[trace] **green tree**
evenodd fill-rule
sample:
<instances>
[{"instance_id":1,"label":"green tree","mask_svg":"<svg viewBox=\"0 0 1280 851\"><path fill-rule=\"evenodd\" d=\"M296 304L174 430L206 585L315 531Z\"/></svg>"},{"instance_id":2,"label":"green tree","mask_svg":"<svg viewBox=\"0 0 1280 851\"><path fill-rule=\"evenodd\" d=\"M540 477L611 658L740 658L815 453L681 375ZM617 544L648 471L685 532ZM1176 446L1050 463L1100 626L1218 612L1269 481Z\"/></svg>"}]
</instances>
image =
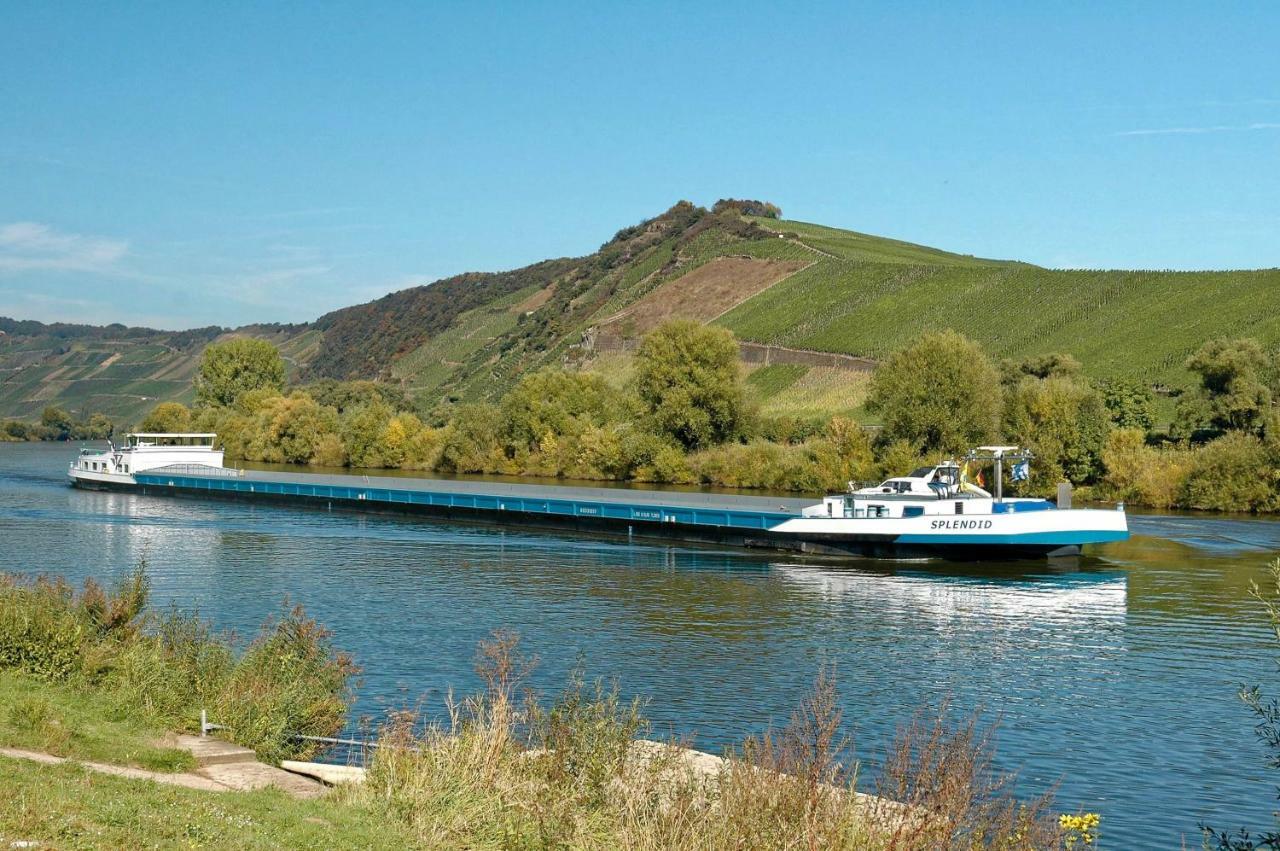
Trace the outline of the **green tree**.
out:
<instances>
[{"instance_id":1,"label":"green tree","mask_svg":"<svg viewBox=\"0 0 1280 851\"><path fill-rule=\"evenodd\" d=\"M199 404L209 406L230 406L245 392L259 389L282 390L285 382L285 364L276 347L267 341L250 338L237 338L226 342L210 344L204 351L196 378L197 400Z\"/></svg>"},{"instance_id":2,"label":"green tree","mask_svg":"<svg viewBox=\"0 0 1280 851\"><path fill-rule=\"evenodd\" d=\"M81 430L84 438L92 440L102 440L111 437L115 429L115 424L103 413L93 413L83 425Z\"/></svg>"},{"instance_id":3,"label":"green tree","mask_svg":"<svg viewBox=\"0 0 1280 851\"><path fill-rule=\"evenodd\" d=\"M1211 340L1187 360L1186 368L1198 376L1198 386L1179 401L1176 424L1179 433L1189 435L1199 428L1207 427L1220 431L1238 430L1257 431L1272 404L1273 394L1269 383L1275 371L1274 359L1255 341L1250 339Z\"/></svg>"},{"instance_id":4,"label":"green tree","mask_svg":"<svg viewBox=\"0 0 1280 851\"><path fill-rule=\"evenodd\" d=\"M1111 422L1101 394L1081 377L1069 377L1061 374L1039 379L1028 374L1007 394L1005 405L1005 434L1012 440L1031 449L1035 455L1033 487L1050 486L1065 477L1076 483L1090 482L1102 475L1102 454Z\"/></svg>"},{"instance_id":5,"label":"green tree","mask_svg":"<svg viewBox=\"0 0 1280 851\"><path fill-rule=\"evenodd\" d=\"M545 369L525 377L503 397L500 404L503 438L514 447L532 450L537 448L547 435L560 436L580 434L587 426L601 426L615 419L623 406L619 395L597 374Z\"/></svg>"},{"instance_id":6,"label":"green tree","mask_svg":"<svg viewBox=\"0 0 1280 851\"><path fill-rule=\"evenodd\" d=\"M485 404L470 404L459 406L444 431L438 469L450 472L465 473L496 472L501 471L505 457L499 433L499 414L494 406Z\"/></svg>"},{"instance_id":7,"label":"green tree","mask_svg":"<svg viewBox=\"0 0 1280 851\"><path fill-rule=\"evenodd\" d=\"M721 443L742 433L744 417L744 397L738 362L738 349L731 332L684 319L665 324L645 337L636 354L634 387L649 419L660 432L670 436L689 450Z\"/></svg>"},{"instance_id":8,"label":"green tree","mask_svg":"<svg viewBox=\"0 0 1280 851\"><path fill-rule=\"evenodd\" d=\"M42 411L41 424L49 439L68 440L72 431L75 427L75 423L71 415L64 409L54 406L48 406Z\"/></svg>"},{"instance_id":9,"label":"green tree","mask_svg":"<svg viewBox=\"0 0 1280 851\"><path fill-rule=\"evenodd\" d=\"M192 419L190 410L183 404L176 402L162 402L155 407L142 422L139 426L139 431L148 432L169 433L190 431Z\"/></svg>"},{"instance_id":10,"label":"green tree","mask_svg":"<svg viewBox=\"0 0 1280 851\"><path fill-rule=\"evenodd\" d=\"M1066 377L1074 377L1081 374L1082 366L1078 360L1068 353L1051 353L1032 356L1019 360L1003 360L1000 365L1002 381L1008 386L1015 386L1025 377L1030 376L1035 378Z\"/></svg>"},{"instance_id":11,"label":"green tree","mask_svg":"<svg viewBox=\"0 0 1280 851\"><path fill-rule=\"evenodd\" d=\"M1138 382L1119 379L1110 379L1100 383L1099 388L1103 395L1104 403L1110 415L1113 425L1123 429L1139 429L1147 433L1153 428L1155 419L1153 395L1149 386Z\"/></svg>"},{"instance_id":12,"label":"green tree","mask_svg":"<svg viewBox=\"0 0 1280 851\"><path fill-rule=\"evenodd\" d=\"M278 399L274 405L262 412L265 416L265 441L269 448L271 457L262 459L286 463L306 464L312 461L326 437L336 434L338 430L338 417L334 408L322 406L305 393L295 393L288 397Z\"/></svg>"},{"instance_id":13,"label":"green tree","mask_svg":"<svg viewBox=\"0 0 1280 851\"><path fill-rule=\"evenodd\" d=\"M868 410L879 413L883 421L882 442L906 441L924 453L957 452L995 437L1000 422L1001 402L1001 376L980 346L954 330L925 335L917 342L890 355L873 373L867 405Z\"/></svg>"},{"instance_id":14,"label":"green tree","mask_svg":"<svg viewBox=\"0 0 1280 851\"><path fill-rule=\"evenodd\" d=\"M342 431L343 440L350 464L356 467L388 467L389 454L384 441L386 430L395 413L388 404L379 400L349 411L343 418Z\"/></svg>"}]
</instances>

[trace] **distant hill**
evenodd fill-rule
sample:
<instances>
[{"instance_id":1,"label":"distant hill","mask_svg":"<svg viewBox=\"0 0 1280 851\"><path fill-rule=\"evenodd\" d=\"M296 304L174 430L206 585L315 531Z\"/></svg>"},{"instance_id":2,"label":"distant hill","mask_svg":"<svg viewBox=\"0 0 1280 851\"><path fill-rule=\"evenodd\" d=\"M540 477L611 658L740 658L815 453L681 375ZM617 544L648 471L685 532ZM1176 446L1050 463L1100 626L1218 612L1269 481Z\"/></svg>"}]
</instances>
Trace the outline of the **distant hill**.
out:
<instances>
[{"instance_id":1,"label":"distant hill","mask_svg":"<svg viewBox=\"0 0 1280 851\"><path fill-rule=\"evenodd\" d=\"M135 423L161 400L190 401L194 396L191 383L201 352L209 342L231 335L259 336L274 341L288 357L310 338L320 336L305 326L251 326L235 331L214 327L175 332L111 325L106 327L17 321L0 316L0 416L35 420L46 406L55 405L78 414L101 412L121 423Z\"/></svg>"},{"instance_id":2,"label":"distant hill","mask_svg":"<svg viewBox=\"0 0 1280 851\"><path fill-rule=\"evenodd\" d=\"M813 415L858 411L866 384L866 364L932 329L952 327L982 342L995 357L1018 357L1054 351L1070 351L1096 377L1123 377L1174 388L1189 382L1181 364L1205 340L1218 336L1254 336L1267 345L1280 345L1280 270L1193 272L1050 270L1014 261L991 260L816 224L742 215L742 210L773 209L763 202L736 202L712 212L683 201L659 216L623 229L589 256L548 260L509 272L467 273L330 313L309 324L168 332L149 329L0 321L0 416L36 417L48 403L133 423L159 399L190 399L190 378L205 344L230 334L268 338L283 349L295 380L373 378L397 382L424 408L443 400L496 399L520 376L546 365L591 367L620 382L629 371L629 354L642 334L668 318L684 317L729 327L744 341L751 387L764 411Z\"/></svg>"}]
</instances>

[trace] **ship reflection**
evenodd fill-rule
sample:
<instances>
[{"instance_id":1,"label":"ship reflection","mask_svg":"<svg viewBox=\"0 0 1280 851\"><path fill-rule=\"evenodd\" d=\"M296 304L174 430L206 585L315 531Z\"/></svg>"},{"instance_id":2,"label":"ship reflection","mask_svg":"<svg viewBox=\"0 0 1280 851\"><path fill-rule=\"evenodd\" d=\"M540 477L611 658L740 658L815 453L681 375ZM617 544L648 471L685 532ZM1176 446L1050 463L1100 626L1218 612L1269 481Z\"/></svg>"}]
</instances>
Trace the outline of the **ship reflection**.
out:
<instances>
[{"instance_id":1,"label":"ship reflection","mask_svg":"<svg viewBox=\"0 0 1280 851\"><path fill-rule=\"evenodd\" d=\"M1014 580L981 576L897 570L890 572L831 568L805 564L773 563L770 572L798 590L838 606L939 622L976 618L1011 623L1054 620L1123 621L1127 608L1128 578L1121 571L1048 573Z\"/></svg>"}]
</instances>

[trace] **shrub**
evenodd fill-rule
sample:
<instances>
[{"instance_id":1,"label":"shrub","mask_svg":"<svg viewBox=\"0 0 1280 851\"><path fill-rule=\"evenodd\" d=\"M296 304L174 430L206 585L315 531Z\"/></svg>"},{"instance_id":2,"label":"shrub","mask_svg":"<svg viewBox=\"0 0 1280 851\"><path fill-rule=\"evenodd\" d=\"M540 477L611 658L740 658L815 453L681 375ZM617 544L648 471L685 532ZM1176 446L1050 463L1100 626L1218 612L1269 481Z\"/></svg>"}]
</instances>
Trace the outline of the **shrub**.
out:
<instances>
[{"instance_id":1,"label":"shrub","mask_svg":"<svg viewBox=\"0 0 1280 851\"><path fill-rule=\"evenodd\" d=\"M1191 453L1174 449L1157 449L1146 444L1143 430L1132 428L1118 428L1109 434L1101 456L1105 473L1103 482L1109 495L1116 499L1159 508L1168 508L1177 505L1182 496L1191 465Z\"/></svg>"},{"instance_id":2,"label":"shrub","mask_svg":"<svg viewBox=\"0 0 1280 851\"><path fill-rule=\"evenodd\" d=\"M1272 510L1280 504L1270 460L1261 440L1244 432L1230 432L1201 448L1194 454L1191 468L1184 487L1182 501L1188 507L1213 510L1254 512Z\"/></svg>"},{"instance_id":3,"label":"shrub","mask_svg":"<svg viewBox=\"0 0 1280 851\"><path fill-rule=\"evenodd\" d=\"M312 754L315 747L292 739L292 734L331 735L342 727L350 698L350 681L356 670L349 657L332 649L328 634L299 608L290 609L277 621L269 622L242 655L236 656L230 639L214 634L200 618L172 611L158 617L144 612L149 586L142 566L108 593L90 580L79 595L63 580L43 578L30 581L0 574L0 669L14 669L48 681L69 681L104 689L122 706L136 710L162 726L195 731L200 710L206 708L234 741L255 749L261 758L271 760Z\"/></svg>"},{"instance_id":4,"label":"shrub","mask_svg":"<svg viewBox=\"0 0 1280 851\"><path fill-rule=\"evenodd\" d=\"M274 623L268 623L233 666L214 698L211 709L218 723L225 725L236 742L254 750L261 759L274 762L286 758L305 758L319 750L316 744L294 740L291 735L332 736L342 729L351 697L350 681L358 670L348 655L334 651L330 642L331 634L307 616L300 607L295 607Z\"/></svg>"},{"instance_id":5,"label":"shrub","mask_svg":"<svg viewBox=\"0 0 1280 851\"><path fill-rule=\"evenodd\" d=\"M78 673L96 675L114 649L114 644L135 634L138 618L147 601L150 588L142 565L108 594L93 580L87 580L82 593L78 596L70 585L61 579L40 577L33 581L0 574L0 668L15 669L49 681L65 680Z\"/></svg>"},{"instance_id":6,"label":"shrub","mask_svg":"<svg viewBox=\"0 0 1280 851\"><path fill-rule=\"evenodd\" d=\"M155 407L139 425L139 430L145 432L185 432L191 429L192 416L190 410L183 404L176 402L162 402Z\"/></svg>"}]
</instances>

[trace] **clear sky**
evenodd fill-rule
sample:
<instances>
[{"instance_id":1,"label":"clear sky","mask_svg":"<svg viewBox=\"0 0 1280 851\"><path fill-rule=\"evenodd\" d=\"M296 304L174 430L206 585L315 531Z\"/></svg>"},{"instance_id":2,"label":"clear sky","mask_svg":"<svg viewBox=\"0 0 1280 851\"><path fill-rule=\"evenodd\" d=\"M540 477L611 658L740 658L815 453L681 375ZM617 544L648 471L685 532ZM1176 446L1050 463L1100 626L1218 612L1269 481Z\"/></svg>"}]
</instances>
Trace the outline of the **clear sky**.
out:
<instances>
[{"instance_id":1,"label":"clear sky","mask_svg":"<svg viewBox=\"0 0 1280 851\"><path fill-rule=\"evenodd\" d=\"M1062 267L1247 268L1280 266L1280 3L1262 3L511 3L83 3L7 1L0 5L0 316L181 327L309 320L331 309L466 270L496 270L593 250L620 228L660 212L682 197L707 206L724 195L772 200L793 218L901 238L956 251Z\"/></svg>"}]
</instances>

